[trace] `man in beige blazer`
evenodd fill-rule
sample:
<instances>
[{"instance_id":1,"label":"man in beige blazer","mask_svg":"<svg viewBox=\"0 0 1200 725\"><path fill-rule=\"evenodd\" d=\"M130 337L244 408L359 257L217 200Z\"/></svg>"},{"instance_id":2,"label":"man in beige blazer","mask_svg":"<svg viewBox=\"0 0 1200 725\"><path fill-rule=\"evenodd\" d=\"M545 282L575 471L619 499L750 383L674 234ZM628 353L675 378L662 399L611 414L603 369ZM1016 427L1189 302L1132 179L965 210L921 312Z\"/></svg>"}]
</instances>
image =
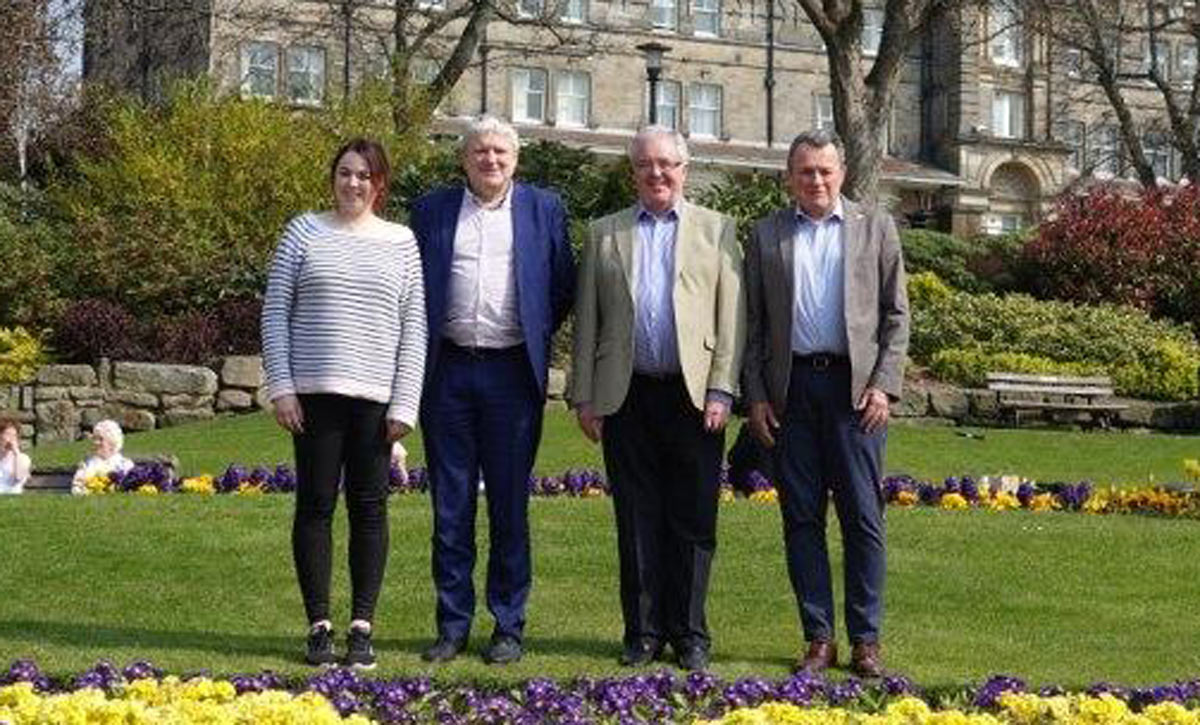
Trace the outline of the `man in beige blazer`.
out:
<instances>
[{"instance_id":1,"label":"man in beige blazer","mask_svg":"<svg viewBox=\"0 0 1200 725\"><path fill-rule=\"evenodd\" d=\"M704 612L709 573L716 544L716 511L725 426L738 385L745 332L741 254L732 219L682 199L688 160L686 142L677 131L650 126L638 132L629 150L638 194L638 205L593 222L582 258L576 295L574 354L570 398L585 436L602 444L616 515L624 637L621 664L636 666L659 658L668 642L683 669L706 668L711 643Z\"/></svg>"},{"instance_id":2,"label":"man in beige blazer","mask_svg":"<svg viewBox=\"0 0 1200 725\"><path fill-rule=\"evenodd\" d=\"M881 487L889 403L899 398L910 325L901 250L895 225L887 211L843 198L840 193L845 172L840 139L832 132L810 132L797 137L790 148L787 180L795 205L759 220L747 253L746 275L749 335L743 384L752 434L774 453L789 573L809 648L797 666L814 672L836 664L833 600L825 530L828 495L831 490L841 527L844 548L846 625L852 649L850 668L863 677L881 675L879 640L885 568L884 504Z\"/></svg>"}]
</instances>

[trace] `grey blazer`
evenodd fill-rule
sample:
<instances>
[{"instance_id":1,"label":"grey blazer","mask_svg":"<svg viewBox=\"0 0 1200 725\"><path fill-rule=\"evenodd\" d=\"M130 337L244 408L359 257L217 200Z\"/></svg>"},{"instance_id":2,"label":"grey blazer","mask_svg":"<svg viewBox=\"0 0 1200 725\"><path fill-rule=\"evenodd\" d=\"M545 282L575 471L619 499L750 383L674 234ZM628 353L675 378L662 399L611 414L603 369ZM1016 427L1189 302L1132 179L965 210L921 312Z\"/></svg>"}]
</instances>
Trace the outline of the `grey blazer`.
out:
<instances>
[{"instance_id":1,"label":"grey blazer","mask_svg":"<svg viewBox=\"0 0 1200 725\"><path fill-rule=\"evenodd\" d=\"M904 365L909 334L909 313L902 256L896 224L885 210L843 199L844 221L844 304L852 377L850 405L855 405L867 387L879 388L895 401L901 394ZM792 359L791 345L794 296L794 238L798 222L793 208L779 210L757 222L746 255L746 275L748 336L743 375L743 390L747 403L769 401L777 415L784 414Z\"/></svg>"}]
</instances>

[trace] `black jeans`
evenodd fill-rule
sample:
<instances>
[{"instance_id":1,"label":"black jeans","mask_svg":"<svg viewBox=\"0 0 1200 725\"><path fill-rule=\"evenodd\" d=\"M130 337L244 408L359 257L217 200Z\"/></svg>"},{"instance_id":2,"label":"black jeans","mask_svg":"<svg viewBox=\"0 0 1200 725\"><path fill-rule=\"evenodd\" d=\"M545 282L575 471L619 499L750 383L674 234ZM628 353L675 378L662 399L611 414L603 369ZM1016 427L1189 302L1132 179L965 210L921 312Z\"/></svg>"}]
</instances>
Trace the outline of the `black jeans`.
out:
<instances>
[{"instance_id":1,"label":"black jeans","mask_svg":"<svg viewBox=\"0 0 1200 725\"><path fill-rule=\"evenodd\" d=\"M330 618L329 608L332 555L331 521L336 507L339 484L344 482L349 520L349 563L352 591L352 619L372 620L385 569L389 539L387 509L390 450L386 438L386 404L332 394L299 395L304 417L304 432L293 437L297 472L296 505L292 536L295 565L309 623Z\"/></svg>"}]
</instances>

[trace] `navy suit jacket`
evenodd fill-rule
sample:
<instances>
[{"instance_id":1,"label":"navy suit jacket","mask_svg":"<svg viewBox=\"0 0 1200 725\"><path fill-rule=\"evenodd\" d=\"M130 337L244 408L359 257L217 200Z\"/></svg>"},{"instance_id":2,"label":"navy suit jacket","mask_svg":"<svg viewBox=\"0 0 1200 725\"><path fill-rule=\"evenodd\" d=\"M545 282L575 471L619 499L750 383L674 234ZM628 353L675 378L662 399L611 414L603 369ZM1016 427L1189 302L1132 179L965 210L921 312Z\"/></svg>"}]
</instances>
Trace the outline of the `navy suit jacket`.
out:
<instances>
[{"instance_id":1,"label":"navy suit jacket","mask_svg":"<svg viewBox=\"0 0 1200 725\"><path fill-rule=\"evenodd\" d=\"M515 181L512 200L514 259L519 315L529 362L540 393L545 396L551 338L572 307L575 281L575 266L569 241L565 209L558 194ZM439 360L448 305L449 278L457 223L465 188L455 187L435 190L412 202L410 224L420 248L424 277L429 337L426 371L427 386Z\"/></svg>"}]
</instances>

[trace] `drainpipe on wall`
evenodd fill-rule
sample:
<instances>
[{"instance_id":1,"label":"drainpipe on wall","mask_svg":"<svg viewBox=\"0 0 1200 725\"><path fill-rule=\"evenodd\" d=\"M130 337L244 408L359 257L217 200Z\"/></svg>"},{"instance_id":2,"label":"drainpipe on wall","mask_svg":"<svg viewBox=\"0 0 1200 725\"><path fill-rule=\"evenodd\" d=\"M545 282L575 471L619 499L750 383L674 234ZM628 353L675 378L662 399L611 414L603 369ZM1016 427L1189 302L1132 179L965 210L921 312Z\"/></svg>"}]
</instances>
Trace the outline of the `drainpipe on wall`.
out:
<instances>
[{"instance_id":1,"label":"drainpipe on wall","mask_svg":"<svg viewBox=\"0 0 1200 725\"><path fill-rule=\"evenodd\" d=\"M490 49L487 39L487 27L485 25L481 32L481 41L478 48L481 60L480 75L480 115L486 115L488 112L488 56Z\"/></svg>"},{"instance_id":2,"label":"drainpipe on wall","mask_svg":"<svg viewBox=\"0 0 1200 725\"><path fill-rule=\"evenodd\" d=\"M774 48L775 0L766 0L767 6L766 51L766 64L764 80L766 108L766 144L768 148L772 148L774 135L773 90L775 84L774 69Z\"/></svg>"}]
</instances>

